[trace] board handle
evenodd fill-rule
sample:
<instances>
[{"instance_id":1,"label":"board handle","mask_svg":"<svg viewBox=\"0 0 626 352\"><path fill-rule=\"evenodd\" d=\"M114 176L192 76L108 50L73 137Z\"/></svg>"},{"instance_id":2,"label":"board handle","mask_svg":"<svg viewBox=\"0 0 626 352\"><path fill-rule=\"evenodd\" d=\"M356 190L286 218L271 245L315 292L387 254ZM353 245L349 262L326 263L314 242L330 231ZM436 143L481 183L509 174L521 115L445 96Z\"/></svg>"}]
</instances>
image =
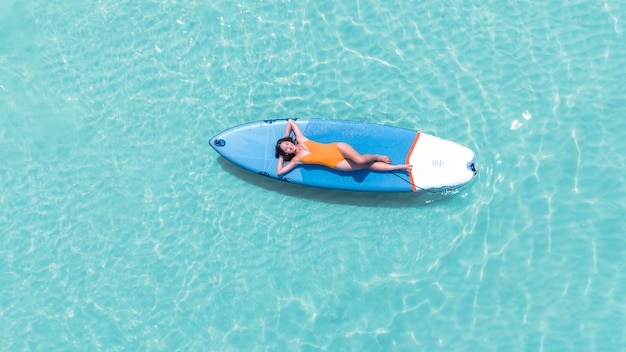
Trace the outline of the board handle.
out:
<instances>
[{"instance_id":1,"label":"board handle","mask_svg":"<svg viewBox=\"0 0 626 352\"><path fill-rule=\"evenodd\" d=\"M473 161L472 161L467 164L467 168L473 172L475 176L477 173L477 171L475 166L475 162Z\"/></svg>"}]
</instances>

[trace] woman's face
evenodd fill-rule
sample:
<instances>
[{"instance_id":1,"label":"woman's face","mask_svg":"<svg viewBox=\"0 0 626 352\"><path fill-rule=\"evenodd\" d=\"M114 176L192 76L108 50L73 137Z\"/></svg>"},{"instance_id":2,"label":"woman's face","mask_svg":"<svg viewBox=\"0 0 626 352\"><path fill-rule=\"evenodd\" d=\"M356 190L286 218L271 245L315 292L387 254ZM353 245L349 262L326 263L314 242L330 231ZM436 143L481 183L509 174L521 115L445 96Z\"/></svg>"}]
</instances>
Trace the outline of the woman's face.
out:
<instances>
[{"instance_id":1,"label":"woman's face","mask_svg":"<svg viewBox=\"0 0 626 352\"><path fill-rule=\"evenodd\" d=\"M285 153L290 154L295 154L296 152L296 147L294 143L288 141L284 141L280 143L280 147Z\"/></svg>"}]
</instances>

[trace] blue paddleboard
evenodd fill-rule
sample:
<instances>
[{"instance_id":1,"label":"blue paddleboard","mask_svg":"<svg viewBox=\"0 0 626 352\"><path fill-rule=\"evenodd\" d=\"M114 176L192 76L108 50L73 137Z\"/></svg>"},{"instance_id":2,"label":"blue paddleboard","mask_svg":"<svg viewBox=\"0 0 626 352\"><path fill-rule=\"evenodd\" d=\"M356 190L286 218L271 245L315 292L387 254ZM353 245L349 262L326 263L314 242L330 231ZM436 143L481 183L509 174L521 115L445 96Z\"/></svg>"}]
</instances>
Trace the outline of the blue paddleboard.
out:
<instances>
[{"instance_id":1,"label":"blue paddleboard","mask_svg":"<svg viewBox=\"0 0 626 352\"><path fill-rule=\"evenodd\" d=\"M297 119L296 122L306 137L320 143L345 142L351 145L361 154L380 154L389 156L394 164L408 163L414 166L411 172L402 171L382 172L367 170L344 172L317 165L301 164L288 173L280 176L276 173L278 160L275 156L275 142L284 136L287 119L278 119L253 122L231 128L210 139L209 144L224 158L245 169L258 174L290 182L309 186L345 190L383 192L408 192L459 187L471 181L475 173L474 154L470 149L452 142L420 132L389 126L351 121L316 119Z\"/></svg>"}]
</instances>

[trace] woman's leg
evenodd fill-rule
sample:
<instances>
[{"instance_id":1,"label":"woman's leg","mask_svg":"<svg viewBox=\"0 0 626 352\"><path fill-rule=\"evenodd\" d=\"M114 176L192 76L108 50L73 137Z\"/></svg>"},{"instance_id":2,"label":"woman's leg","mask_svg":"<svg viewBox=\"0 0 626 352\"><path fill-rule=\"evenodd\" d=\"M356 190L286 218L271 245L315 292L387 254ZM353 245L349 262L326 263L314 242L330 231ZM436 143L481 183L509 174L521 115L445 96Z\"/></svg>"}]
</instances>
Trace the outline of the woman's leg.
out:
<instances>
[{"instance_id":1,"label":"woman's leg","mask_svg":"<svg viewBox=\"0 0 626 352\"><path fill-rule=\"evenodd\" d=\"M340 162L336 167L337 169L345 171L365 169L371 169L377 171L381 171L410 170L412 166L403 164L397 165L391 165L391 159L387 156L368 154L359 154L353 147L346 143L337 143L339 150L346 160Z\"/></svg>"},{"instance_id":2,"label":"woman's leg","mask_svg":"<svg viewBox=\"0 0 626 352\"><path fill-rule=\"evenodd\" d=\"M391 160L387 157L378 155L368 154L360 154L349 144L339 142L341 143L337 143L338 148L343 157L351 161L356 164L363 165L370 164L377 161L391 163Z\"/></svg>"},{"instance_id":3,"label":"woman's leg","mask_svg":"<svg viewBox=\"0 0 626 352\"><path fill-rule=\"evenodd\" d=\"M388 163L380 162L374 162L374 163L370 165L369 169L371 169L377 171L392 171L403 170L408 171L412 170L412 166L411 165L403 164L397 164L393 165Z\"/></svg>"}]
</instances>

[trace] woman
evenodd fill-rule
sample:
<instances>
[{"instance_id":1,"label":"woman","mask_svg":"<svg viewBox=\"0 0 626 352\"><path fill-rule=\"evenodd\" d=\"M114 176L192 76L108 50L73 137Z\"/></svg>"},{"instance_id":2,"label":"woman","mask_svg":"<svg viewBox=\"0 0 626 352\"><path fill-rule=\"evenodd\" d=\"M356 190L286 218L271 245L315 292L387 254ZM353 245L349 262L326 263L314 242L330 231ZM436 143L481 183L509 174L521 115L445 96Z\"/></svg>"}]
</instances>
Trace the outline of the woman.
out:
<instances>
[{"instance_id":1,"label":"woman","mask_svg":"<svg viewBox=\"0 0 626 352\"><path fill-rule=\"evenodd\" d=\"M305 137L293 119L289 119L286 126L285 137L278 140L276 146L276 155L278 158L277 174L280 175L288 172L301 163L308 164L318 164L342 171L349 171L365 169L369 169L377 171L392 171L401 170L410 171L413 166L405 164L391 165L391 159L387 156L368 154L359 154L353 147L346 143L339 143L323 144L312 141ZM290 136L291 130L295 133L296 142Z\"/></svg>"}]
</instances>

